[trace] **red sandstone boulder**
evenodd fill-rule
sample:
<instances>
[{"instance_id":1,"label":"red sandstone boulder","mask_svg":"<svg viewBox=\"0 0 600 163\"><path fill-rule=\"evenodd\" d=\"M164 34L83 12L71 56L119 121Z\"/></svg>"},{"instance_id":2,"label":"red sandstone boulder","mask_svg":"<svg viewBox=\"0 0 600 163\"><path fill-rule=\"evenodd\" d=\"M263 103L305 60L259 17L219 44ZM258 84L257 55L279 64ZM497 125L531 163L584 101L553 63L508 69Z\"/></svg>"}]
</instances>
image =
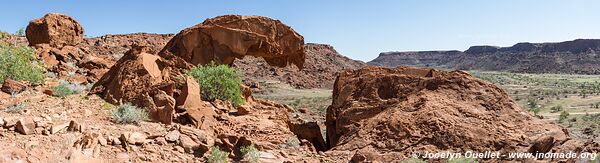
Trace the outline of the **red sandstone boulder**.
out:
<instances>
[{"instance_id":1,"label":"red sandstone boulder","mask_svg":"<svg viewBox=\"0 0 600 163\"><path fill-rule=\"evenodd\" d=\"M226 15L205 20L203 23L197 25L183 30L170 40L159 54L169 60L175 59L176 60L185 61L189 65L177 65L183 68L189 68L190 66L209 63L213 61L219 64L232 64L236 58L242 58L245 56L251 56L264 58L268 64L281 67L284 67L291 63L302 69L305 57L304 48L304 40L302 36L297 33L291 28L277 20L259 16L250 16Z\"/></svg>"},{"instance_id":2,"label":"red sandstone boulder","mask_svg":"<svg viewBox=\"0 0 600 163\"><path fill-rule=\"evenodd\" d=\"M163 83L166 76L162 73L167 73L168 69L160 66L162 60L159 56L149 53L147 47L139 46L135 46L122 57L94 86L90 93L98 93L103 94L105 100L111 103L118 103L133 102L135 98L149 91L153 87Z\"/></svg>"},{"instance_id":3,"label":"red sandstone boulder","mask_svg":"<svg viewBox=\"0 0 600 163\"><path fill-rule=\"evenodd\" d=\"M327 138L331 151L357 151L353 159L367 161L387 161L410 158L415 153L432 153L445 151L460 152L473 151L478 152L497 151L503 154L510 152L565 152L569 151L580 152L587 148L576 147L570 143L563 143L572 141L566 130L555 124L540 120L524 111L501 89L492 84L473 77L466 73L459 71L446 72L433 69L400 67L395 69L376 67L368 67L362 69L342 72L335 82L332 105L328 107L326 119Z\"/></svg>"},{"instance_id":4,"label":"red sandstone boulder","mask_svg":"<svg viewBox=\"0 0 600 163\"><path fill-rule=\"evenodd\" d=\"M13 80L9 79L5 79L3 85L2 83L2 87L0 89L2 91L9 94L17 94L23 92L27 87L27 85L18 81Z\"/></svg>"},{"instance_id":5,"label":"red sandstone boulder","mask_svg":"<svg viewBox=\"0 0 600 163\"><path fill-rule=\"evenodd\" d=\"M32 46L39 44L48 44L53 47L62 47L66 45L76 45L83 41L84 31L81 25L77 21L70 17L66 15L55 13L50 13L39 19L32 20L29 24L26 29L26 36L29 43Z\"/></svg>"}]
</instances>

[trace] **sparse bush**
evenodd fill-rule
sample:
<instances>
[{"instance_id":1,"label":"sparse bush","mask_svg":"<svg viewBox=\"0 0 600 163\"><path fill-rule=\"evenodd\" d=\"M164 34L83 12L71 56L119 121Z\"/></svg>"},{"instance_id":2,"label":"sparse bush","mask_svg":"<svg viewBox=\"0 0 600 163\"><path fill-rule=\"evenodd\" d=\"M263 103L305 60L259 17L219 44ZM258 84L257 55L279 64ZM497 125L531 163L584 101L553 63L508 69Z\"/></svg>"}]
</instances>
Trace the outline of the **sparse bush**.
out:
<instances>
[{"instance_id":1,"label":"sparse bush","mask_svg":"<svg viewBox=\"0 0 600 163\"><path fill-rule=\"evenodd\" d=\"M227 162L228 154L227 152L223 151L220 150L218 146L214 146L211 151L211 153L208 157L207 161L210 163L225 163Z\"/></svg>"},{"instance_id":2,"label":"sparse bush","mask_svg":"<svg viewBox=\"0 0 600 163\"><path fill-rule=\"evenodd\" d=\"M186 74L192 77L197 81L201 88L203 98L210 101L217 99L230 101L237 106L244 104L244 100L242 97L241 86L242 82L240 77L236 70L226 65L217 65L212 63L207 65L199 65L189 70Z\"/></svg>"},{"instance_id":3,"label":"sparse bush","mask_svg":"<svg viewBox=\"0 0 600 163\"><path fill-rule=\"evenodd\" d=\"M254 163L258 163L259 161L260 154L258 150L255 148L253 144L247 146L241 147L240 152L241 152L243 156L246 161Z\"/></svg>"},{"instance_id":4,"label":"sparse bush","mask_svg":"<svg viewBox=\"0 0 600 163\"><path fill-rule=\"evenodd\" d=\"M551 112L552 113L556 113L562 111L563 111L563 110L562 106L555 106L550 108Z\"/></svg>"},{"instance_id":5,"label":"sparse bush","mask_svg":"<svg viewBox=\"0 0 600 163\"><path fill-rule=\"evenodd\" d=\"M19 28L15 33L15 35L20 36L25 36L25 32L24 28Z\"/></svg>"},{"instance_id":6,"label":"sparse bush","mask_svg":"<svg viewBox=\"0 0 600 163\"><path fill-rule=\"evenodd\" d=\"M412 158L405 160L401 161L401 163L427 163L426 161L418 158Z\"/></svg>"},{"instance_id":7,"label":"sparse bush","mask_svg":"<svg viewBox=\"0 0 600 163\"><path fill-rule=\"evenodd\" d=\"M577 117L571 117L573 118L569 119L569 122L577 122Z\"/></svg>"},{"instance_id":8,"label":"sparse bush","mask_svg":"<svg viewBox=\"0 0 600 163\"><path fill-rule=\"evenodd\" d=\"M477 159L473 158L459 157L457 158L450 159L449 158L448 163L476 163L478 162Z\"/></svg>"},{"instance_id":9,"label":"sparse bush","mask_svg":"<svg viewBox=\"0 0 600 163\"><path fill-rule=\"evenodd\" d=\"M286 142L286 146L289 147L299 147L300 145L300 140L299 142L298 138L294 137L291 137L287 139Z\"/></svg>"},{"instance_id":10,"label":"sparse bush","mask_svg":"<svg viewBox=\"0 0 600 163\"><path fill-rule=\"evenodd\" d=\"M114 106L114 105L107 102L104 102L102 106L103 109L110 110L114 109L116 106Z\"/></svg>"},{"instance_id":11,"label":"sparse bush","mask_svg":"<svg viewBox=\"0 0 600 163\"><path fill-rule=\"evenodd\" d=\"M57 77L56 73L52 72L47 72L46 75L46 77L51 78L56 78Z\"/></svg>"},{"instance_id":12,"label":"sparse bush","mask_svg":"<svg viewBox=\"0 0 600 163\"><path fill-rule=\"evenodd\" d=\"M53 91L55 96L60 97L65 97L69 95L81 93L90 89L87 85L83 85L74 83L70 83L66 81L62 80L61 80L57 86L53 87Z\"/></svg>"},{"instance_id":13,"label":"sparse bush","mask_svg":"<svg viewBox=\"0 0 600 163\"><path fill-rule=\"evenodd\" d=\"M58 86L53 87L53 95L59 97L65 97L69 95L74 94L74 93L69 87L69 83L62 81L60 81Z\"/></svg>"},{"instance_id":14,"label":"sparse bush","mask_svg":"<svg viewBox=\"0 0 600 163\"><path fill-rule=\"evenodd\" d=\"M45 70L41 63L34 58L35 53L33 49L26 46L20 46L14 47L7 43L0 41L0 82L4 81L4 79L8 78L16 80L23 80L28 81L32 84L36 85L42 83L44 78L44 72Z\"/></svg>"},{"instance_id":15,"label":"sparse bush","mask_svg":"<svg viewBox=\"0 0 600 163\"><path fill-rule=\"evenodd\" d=\"M0 31L0 39L2 39L8 36L9 34L5 32Z\"/></svg>"},{"instance_id":16,"label":"sparse bush","mask_svg":"<svg viewBox=\"0 0 600 163\"><path fill-rule=\"evenodd\" d=\"M529 111L534 113L535 116L539 115L537 114L542 110L538 107L533 107L535 108L530 108Z\"/></svg>"},{"instance_id":17,"label":"sparse bush","mask_svg":"<svg viewBox=\"0 0 600 163\"><path fill-rule=\"evenodd\" d=\"M5 112L10 113L17 113L23 110L27 107L27 104L25 103L20 103L18 104L9 106L2 110Z\"/></svg>"},{"instance_id":18,"label":"sparse bush","mask_svg":"<svg viewBox=\"0 0 600 163\"><path fill-rule=\"evenodd\" d=\"M568 112L564 111L563 110L559 116L558 122L561 123L566 119L568 118L569 114Z\"/></svg>"},{"instance_id":19,"label":"sparse bush","mask_svg":"<svg viewBox=\"0 0 600 163\"><path fill-rule=\"evenodd\" d=\"M113 112L113 119L116 123L129 124L135 123L136 124L142 121L144 121L148 119L148 114L147 112L128 103L118 106Z\"/></svg>"},{"instance_id":20,"label":"sparse bush","mask_svg":"<svg viewBox=\"0 0 600 163\"><path fill-rule=\"evenodd\" d=\"M528 111L533 112L536 117L541 110L538 105L537 100L530 98L528 101Z\"/></svg>"}]
</instances>

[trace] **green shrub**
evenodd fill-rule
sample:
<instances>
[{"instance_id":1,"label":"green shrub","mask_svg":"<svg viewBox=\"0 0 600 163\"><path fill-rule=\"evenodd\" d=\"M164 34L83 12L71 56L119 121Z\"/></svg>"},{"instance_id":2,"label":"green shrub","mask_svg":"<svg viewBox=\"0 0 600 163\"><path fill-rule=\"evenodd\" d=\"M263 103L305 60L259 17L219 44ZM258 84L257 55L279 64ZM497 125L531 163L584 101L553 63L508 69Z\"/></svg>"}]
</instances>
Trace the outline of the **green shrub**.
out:
<instances>
[{"instance_id":1,"label":"green shrub","mask_svg":"<svg viewBox=\"0 0 600 163\"><path fill-rule=\"evenodd\" d=\"M568 112L564 111L563 110L559 116L558 122L561 123L566 119L568 118L569 114Z\"/></svg>"},{"instance_id":2,"label":"green shrub","mask_svg":"<svg viewBox=\"0 0 600 163\"><path fill-rule=\"evenodd\" d=\"M211 151L211 153L208 157L208 160L206 160L210 163L225 163L229 161L227 161L228 155L228 153L224 151L221 151L218 146L214 146Z\"/></svg>"},{"instance_id":3,"label":"green shrub","mask_svg":"<svg viewBox=\"0 0 600 163\"><path fill-rule=\"evenodd\" d=\"M240 152L242 153L243 157L246 161L254 163L258 163L259 161L260 154L258 150L255 148L253 144L250 145L241 147Z\"/></svg>"},{"instance_id":4,"label":"green shrub","mask_svg":"<svg viewBox=\"0 0 600 163\"><path fill-rule=\"evenodd\" d=\"M14 47L7 43L0 41L0 82L4 81L4 79L9 78L16 80L22 80L29 81L30 83L35 85L43 83L44 75L45 70L41 63L35 59L35 52L33 49L26 46L20 46Z\"/></svg>"},{"instance_id":5,"label":"green shrub","mask_svg":"<svg viewBox=\"0 0 600 163\"><path fill-rule=\"evenodd\" d=\"M69 95L81 93L90 89L89 85L83 85L74 83L70 83L66 81L62 80L60 80L58 85L54 87L53 88L53 92L55 96L60 97L65 97Z\"/></svg>"},{"instance_id":6,"label":"green shrub","mask_svg":"<svg viewBox=\"0 0 600 163\"><path fill-rule=\"evenodd\" d=\"M203 98L207 100L212 101L216 99L225 100L232 102L232 103L237 106L244 104L244 100L242 97L241 86L242 82L240 77L236 70L226 65L216 65L213 63L206 65L199 65L189 70L186 74L192 77L197 81L201 88Z\"/></svg>"},{"instance_id":7,"label":"green shrub","mask_svg":"<svg viewBox=\"0 0 600 163\"><path fill-rule=\"evenodd\" d=\"M64 81L60 81L58 86L53 87L53 95L59 97L66 97L66 96L74 94L74 90L73 92L69 87L69 83L68 83Z\"/></svg>"},{"instance_id":8,"label":"green shrub","mask_svg":"<svg viewBox=\"0 0 600 163\"><path fill-rule=\"evenodd\" d=\"M556 113L562 111L563 111L563 110L562 106L556 106L549 108L551 109L551 113Z\"/></svg>"},{"instance_id":9,"label":"green shrub","mask_svg":"<svg viewBox=\"0 0 600 163\"><path fill-rule=\"evenodd\" d=\"M148 119L148 114L147 112L128 103L118 106L113 112L113 120L117 123L127 124L131 124L133 123L137 124L142 121L144 121Z\"/></svg>"},{"instance_id":10,"label":"green shrub","mask_svg":"<svg viewBox=\"0 0 600 163\"><path fill-rule=\"evenodd\" d=\"M0 32L0 39L3 39L9 35L8 33L1 31Z\"/></svg>"},{"instance_id":11,"label":"green shrub","mask_svg":"<svg viewBox=\"0 0 600 163\"><path fill-rule=\"evenodd\" d=\"M25 32L24 28L19 28L15 33L15 35L20 36L25 36Z\"/></svg>"}]
</instances>

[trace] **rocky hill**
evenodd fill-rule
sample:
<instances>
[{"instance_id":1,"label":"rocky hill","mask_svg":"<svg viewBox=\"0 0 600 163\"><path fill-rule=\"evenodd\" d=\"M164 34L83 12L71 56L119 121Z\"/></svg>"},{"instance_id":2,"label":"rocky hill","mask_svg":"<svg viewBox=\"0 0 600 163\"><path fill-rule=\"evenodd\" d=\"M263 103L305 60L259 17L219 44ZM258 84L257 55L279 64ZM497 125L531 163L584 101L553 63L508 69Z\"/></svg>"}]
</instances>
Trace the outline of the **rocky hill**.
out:
<instances>
[{"instance_id":1,"label":"rocky hill","mask_svg":"<svg viewBox=\"0 0 600 163\"><path fill-rule=\"evenodd\" d=\"M400 67L392 69L374 66L340 73L334 85L332 103L326 111L327 141L332 152L356 151L351 158L353 162L392 162L417 156L430 152L440 152L445 151L462 152L471 151L476 152L495 151L503 154L513 152L546 153L550 151L560 153L571 151L579 153L599 150L597 144L573 139L563 127L537 118L527 113L509 97L505 91L490 83L476 78L462 71L454 71L450 72L427 68ZM504 156L482 162L532 162L532 159L515 159ZM559 162L568 161L567 159L543 159L542 162Z\"/></svg>"},{"instance_id":2,"label":"rocky hill","mask_svg":"<svg viewBox=\"0 0 600 163\"><path fill-rule=\"evenodd\" d=\"M389 67L404 66L433 67L447 69L474 70L499 71L503 71L529 73L553 73L600 74L600 66L596 63L600 63L600 39L577 39L577 40L554 43L518 43L510 47L484 46L472 46L468 50L464 51L453 50L449 51L429 51L407 52L386 52L382 53L375 59L367 63L369 64Z\"/></svg>"},{"instance_id":3,"label":"rocky hill","mask_svg":"<svg viewBox=\"0 0 600 163\"><path fill-rule=\"evenodd\" d=\"M288 66L283 68L270 66L263 59L250 56L240 59L234 61L233 66L240 70L243 75L245 83L249 85L255 84L266 81L277 81L288 84L297 88L331 88L338 72L348 69L357 69L368 65L361 61L351 59L337 52L332 45L313 43L307 43L304 47L305 55L306 53L304 67L301 71L295 66ZM135 33L130 34L125 34L107 35L90 38L86 38L80 43L79 47L83 49L88 53L100 56L111 65L124 55L135 44L146 45L154 52L158 52L175 35L171 34ZM3 39L4 41L23 45L28 44L25 37L11 36Z\"/></svg>"},{"instance_id":4,"label":"rocky hill","mask_svg":"<svg viewBox=\"0 0 600 163\"><path fill-rule=\"evenodd\" d=\"M290 84L292 86L299 88L331 88L338 73L344 70L351 69L357 69L366 66L365 62L350 59L338 53L331 45L309 43L304 46L306 57L304 68L301 70L294 66L289 66L281 68L268 65L263 59L252 57L248 57L234 62L234 66L241 70L247 84L256 83L262 81L279 81Z\"/></svg>"}]
</instances>

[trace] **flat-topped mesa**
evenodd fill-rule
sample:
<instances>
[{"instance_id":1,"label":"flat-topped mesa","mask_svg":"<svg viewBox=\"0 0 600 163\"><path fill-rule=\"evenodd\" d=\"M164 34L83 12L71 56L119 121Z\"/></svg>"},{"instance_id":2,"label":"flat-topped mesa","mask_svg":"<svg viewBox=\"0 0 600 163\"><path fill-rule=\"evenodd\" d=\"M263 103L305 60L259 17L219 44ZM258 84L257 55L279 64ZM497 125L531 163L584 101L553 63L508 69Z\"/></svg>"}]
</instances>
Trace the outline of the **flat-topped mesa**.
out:
<instances>
[{"instance_id":1,"label":"flat-topped mesa","mask_svg":"<svg viewBox=\"0 0 600 163\"><path fill-rule=\"evenodd\" d=\"M265 17L257 16L226 15L208 19L202 23L183 30L170 40L158 55L170 60L175 59L184 61L189 65L180 65L184 68L200 64L207 64L213 61L218 64L227 64L231 65L236 58L242 58L246 56L251 56L264 58L269 65L284 67L291 63L300 68L303 68L305 58L303 37L288 26L279 21Z\"/></svg>"},{"instance_id":2,"label":"flat-topped mesa","mask_svg":"<svg viewBox=\"0 0 600 163\"><path fill-rule=\"evenodd\" d=\"M551 43L535 43L523 42L507 47L483 46L473 46L463 52L459 51L434 51L400 52L386 52L382 53L367 64L390 67L404 66L427 67L432 67L446 69L473 70L492 71L503 71L523 73L555 73L600 74L600 67L596 63L600 62L600 58L595 56L600 50L600 39L579 39L570 41Z\"/></svg>"},{"instance_id":3,"label":"flat-topped mesa","mask_svg":"<svg viewBox=\"0 0 600 163\"><path fill-rule=\"evenodd\" d=\"M482 46L471 46L468 50L464 51L465 53L472 54L490 53L494 53L498 51L500 48L496 46L480 45Z\"/></svg>"},{"instance_id":4,"label":"flat-topped mesa","mask_svg":"<svg viewBox=\"0 0 600 163\"><path fill-rule=\"evenodd\" d=\"M587 52L591 50L597 51L600 50L600 39L575 39L577 40L554 43L543 43L542 45L542 49L540 49L544 52L565 52L578 53Z\"/></svg>"},{"instance_id":5,"label":"flat-topped mesa","mask_svg":"<svg viewBox=\"0 0 600 163\"><path fill-rule=\"evenodd\" d=\"M30 21L30 22L26 29L26 36L30 46L34 46L40 44L48 44L52 47L60 48L67 45L73 46L78 44L83 41L84 31L81 25L74 19L66 15L57 13L48 13L44 17Z\"/></svg>"}]
</instances>

